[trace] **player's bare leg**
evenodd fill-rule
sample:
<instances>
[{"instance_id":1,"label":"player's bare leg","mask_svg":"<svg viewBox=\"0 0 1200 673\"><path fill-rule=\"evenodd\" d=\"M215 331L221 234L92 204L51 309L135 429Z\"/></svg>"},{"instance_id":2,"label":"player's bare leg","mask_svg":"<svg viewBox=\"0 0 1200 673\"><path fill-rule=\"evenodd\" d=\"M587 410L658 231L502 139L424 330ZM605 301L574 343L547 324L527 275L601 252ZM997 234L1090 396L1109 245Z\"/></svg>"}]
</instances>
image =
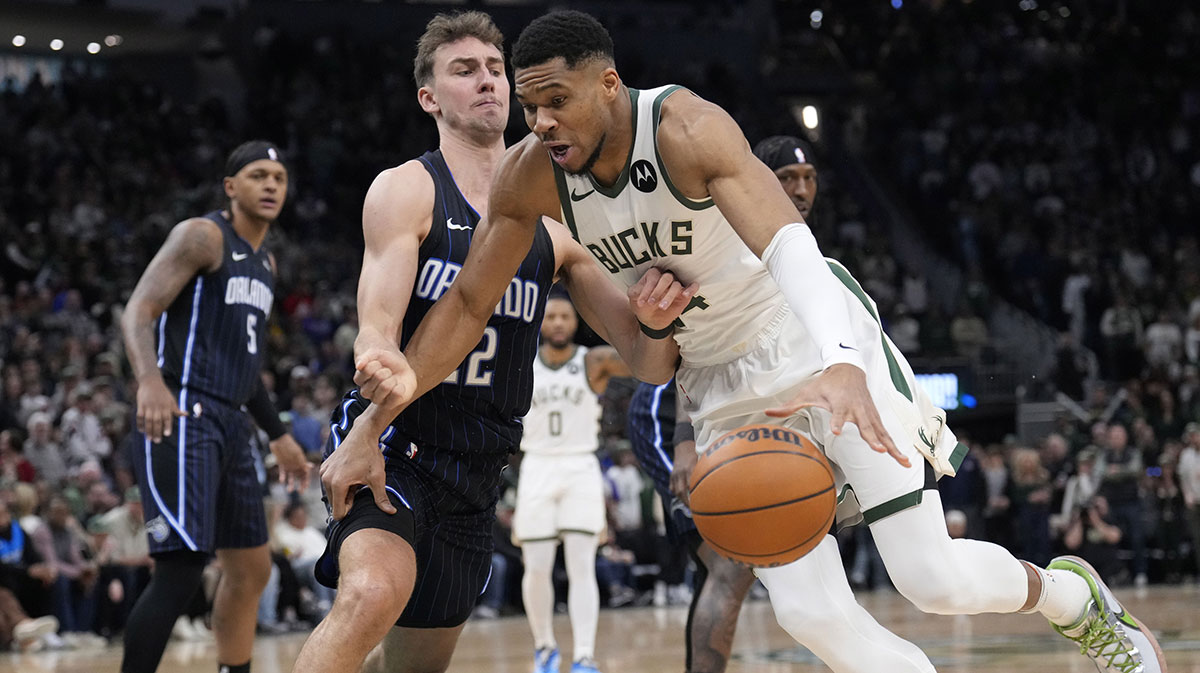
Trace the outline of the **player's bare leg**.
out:
<instances>
[{"instance_id":1,"label":"player's bare leg","mask_svg":"<svg viewBox=\"0 0 1200 673\"><path fill-rule=\"evenodd\" d=\"M390 629L379 646L372 650L362 668L362 673L440 673L447 670L458 639L466 623L454 627L440 628L416 628L394 627Z\"/></svg>"},{"instance_id":2,"label":"player's bare leg","mask_svg":"<svg viewBox=\"0 0 1200 673\"><path fill-rule=\"evenodd\" d=\"M416 575L415 553L407 541L393 533L377 529L366 528L350 533L342 543L338 559L341 571L337 594L331 611L309 636L297 658L292 673L323 673L327 671L357 671L371 650L384 639L402 613L414 586Z\"/></svg>"},{"instance_id":3,"label":"player's bare leg","mask_svg":"<svg viewBox=\"0 0 1200 673\"><path fill-rule=\"evenodd\" d=\"M253 548L219 549L216 554L221 563L222 573L215 592L212 614L212 623L216 644L218 663L235 666L247 663L251 658L256 627L257 610L260 597L269 579L271 567L269 550L265 544Z\"/></svg>"},{"instance_id":4,"label":"player's bare leg","mask_svg":"<svg viewBox=\"0 0 1200 673\"><path fill-rule=\"evenodd\" d=\"M690 607L686 632L688 673L723 673L727 665L741 608L756 579L751 569L720 556L706 543L701 542L693 552L694 558L705 574Z\"/></svg>"}]
</instances>

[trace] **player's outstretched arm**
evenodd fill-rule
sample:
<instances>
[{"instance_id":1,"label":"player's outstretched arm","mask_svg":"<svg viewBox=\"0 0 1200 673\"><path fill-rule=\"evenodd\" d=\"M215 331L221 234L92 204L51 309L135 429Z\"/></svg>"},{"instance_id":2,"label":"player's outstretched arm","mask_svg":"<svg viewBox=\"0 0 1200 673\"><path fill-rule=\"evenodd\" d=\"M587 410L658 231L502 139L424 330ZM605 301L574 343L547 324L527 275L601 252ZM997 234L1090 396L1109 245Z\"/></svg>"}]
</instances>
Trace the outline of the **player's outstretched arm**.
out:
<instances>
[{"instance_id":1,"label":"player's outstretched arm","mask_svg":"<svg viewBox=\"0 0 1200 673\"><path fill-rule=\"evenodd\" d=\"M430 230L435 189L431 177L417 160L379 173L368 191L363 208L364 255L357 296L360 329L355 344L355 381L361 393L372 404L356 420L351 430L335 452L323 462L320 472L336 520L342 518L352 502L358 486L368 486L380 510L395 513L384 489L383 459L378 449L378 439L406 403L401 392L411 385L411 372L399 347L401 326L416 279L420 244Z\"/></svg>"},{"instance_id":2,"label":"player's outstretched arm","mask_svg":"<svg viewBox=\"0 0 1200 673\"><path fill-rule=\"evenodd\" d=\"M204 218L191 218L175 226L138 281L122 315L121 326L126 352L138 384L136 417L138 430L155 442L170 434L174 418L185 415L164 382L158 366L155 344L155 328L158 320L193 276L220 268L224 246L221 231L216 223Z\"/></svg>"},{"instance_id":3,"label":"player's outstretched arm","mask_svg":"<svg viewBox=\"0 0 1200 673\"><path fill-rule=\"evenodd\" d=\"M678 359L678 346L670 336L671 327L699 288L696 284L685 287L670 274L651 268L626 295L621 292L562 224L545 217L545 223L553 241L558 273L582 317L600 337L615 347L620 356L597 371L605 380L593 382L593 390L600 392L610 376L632 376L650 383L660 384L672 379ZM657 339L641 329L639 322L657 334Z\"/></svg>"},{"instance_id":4,"label":"player's outstretched arm","mask_svg":"<svg viewBox=\"0 0 1200 673\"><path fill-rule=\"evenodd\" d=\"M406 346L405 353L415 381L413 388L405 391L408 401L429 390L460 365L481 338L487 322L531 247L538 219L544 214L556 212L559 206L548 158L536 139L531 136L507 150L498 168L490 190L488 215L476 228L467 257L453 284L426 315Z\"/></svg>"},{"instance_id":5,"label":"player's outstretched arm","mask_svg":"<svg viewBox=\"0 0 1200 673\"><path fill-rule=\"evenodd\" d=\"M833 433L840 434L846 421L855 423L862 436L874 450L891 454L900 464L909 465L885 429L866 386L865 365L855 339L840 282L834 276L803 219L771 171L754 156L738 124L718 106L691 95L675 94L664 103L657 140L665 165L677 185L699 197L709 194L743 241L764 263L792 308L820 349L824 371L788 405L775 411L783 417L807 406L820 406L831 410Z\"/></svg>"}]
</instances>

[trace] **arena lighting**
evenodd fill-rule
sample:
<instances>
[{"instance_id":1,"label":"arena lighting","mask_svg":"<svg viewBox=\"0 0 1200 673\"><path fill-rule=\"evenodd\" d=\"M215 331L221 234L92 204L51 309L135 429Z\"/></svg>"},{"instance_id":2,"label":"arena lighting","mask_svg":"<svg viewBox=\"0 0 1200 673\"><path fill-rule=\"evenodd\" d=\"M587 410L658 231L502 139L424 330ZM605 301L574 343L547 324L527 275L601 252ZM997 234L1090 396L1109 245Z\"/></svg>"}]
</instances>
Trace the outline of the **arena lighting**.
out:
<instances>
[{"instance_id":1,"label":"arena lighting","mask_svg":"<svg viewBox=\"0 0 1200 673\"><path fill-rule=\"evenodd\" d=\"M62 49L64 45L64 41L58 38L53 38L50 43L50 48L54 51L58 51Z\"/></svg>"},{"instance_id":2,"label":"arena lighting","mask_svg":"<svg viewBox=\"0 0 1200 673\"><path fill-rule=\"evenodd\" d=\"M891 5L894 9L898 10L903 7L903 0L891 0Z\"/></svg>"},{"instance_id":3,"label":"arena lighting","mask_svg":"<svg viewBox=\"0 0 1200 673\"><path fill-rule=\"evenodd\" d=\"M813 29L820 29L823 19L823 14L822 10L818 9L812 11L810 15L810 24Z\"/></svg>"},{"instance_id":4,"label":"arena lighting","mask_svg":"<svg viewBox=\"0 0 1200 673\"><path fill-rule=\"evenodd\" d=\"M818 111L816 107L811 105L807 105L802 108L802 121L805 127L809 129L816 129L819 124Z\"/></svg>"},{"instance_id":5,"label":"arena lighting","mask_svg":"<svg viewBox=\"0 0 1200 673\"><path fill-rule=\"evenodd\" d=\"M90 42L87 46L88 53L92 54L96 54L100 52L101 48L100 44L96 42Z\"/></svg>"},{"instance_id":6,"label":"arena lighting","mask_svg":"<svg viewBox=\"0 0 1200 673\"><path fill-rule=\"evenodd\" d=\"M124 41L120 35L112 34L105 37L104 42L105 46L111 47L115 47L121 44Z\"/></svg>"},{"instance_id":7,"label":"arena lighting","mask_svg":"<svg viewBox=\"0 0 1200 673\"><path fill-rule=\"evenodd\" d=\"M12 41L12 45L15 47L21 47L25 45L27 39L22 35L18 34L13 36Z\"/></svg>"}]
</instances>

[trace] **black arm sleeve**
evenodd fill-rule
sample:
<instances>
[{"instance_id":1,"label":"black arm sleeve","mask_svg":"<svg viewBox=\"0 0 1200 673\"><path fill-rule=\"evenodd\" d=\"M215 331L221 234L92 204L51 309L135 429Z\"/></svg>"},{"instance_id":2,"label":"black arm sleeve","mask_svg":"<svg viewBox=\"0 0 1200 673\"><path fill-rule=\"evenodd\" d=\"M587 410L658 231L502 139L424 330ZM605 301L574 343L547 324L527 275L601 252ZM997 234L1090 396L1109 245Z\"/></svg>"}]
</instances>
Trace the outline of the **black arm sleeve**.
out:
<instances>
[{"instance_id":1,"label":"black arm sleeve","mask_svg":"<svg viewBox=\"0 0 1200 673\"><path fill-rule=\"evenodd\" d=\"M271 400L268 392L260 379L254 393L246 404L247 410L260 428L267 433L270 440L274 440L286 434L286 428L279 418L279 414Z\"/></svg>"}]
</instances>

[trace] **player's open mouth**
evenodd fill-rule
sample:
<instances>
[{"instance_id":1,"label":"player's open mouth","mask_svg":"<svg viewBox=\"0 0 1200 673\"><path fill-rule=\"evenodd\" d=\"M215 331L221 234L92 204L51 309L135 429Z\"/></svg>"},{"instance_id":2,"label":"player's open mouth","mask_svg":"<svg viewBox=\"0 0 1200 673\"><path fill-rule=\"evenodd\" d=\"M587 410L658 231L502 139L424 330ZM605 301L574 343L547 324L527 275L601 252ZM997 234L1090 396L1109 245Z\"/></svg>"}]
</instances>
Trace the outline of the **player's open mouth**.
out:
<instances>
[{"instance_id":1,"label":"player's open mouth","mask_svg":"<svg viewBox=\"0 0 1200 673\"><path fill-rule=\"evenodd\" d=\"M570 151L570 145L557 145L549 146L548 144L547 149L551 157L556 163L563 164Z\"/></svg>"}]
</instances>

